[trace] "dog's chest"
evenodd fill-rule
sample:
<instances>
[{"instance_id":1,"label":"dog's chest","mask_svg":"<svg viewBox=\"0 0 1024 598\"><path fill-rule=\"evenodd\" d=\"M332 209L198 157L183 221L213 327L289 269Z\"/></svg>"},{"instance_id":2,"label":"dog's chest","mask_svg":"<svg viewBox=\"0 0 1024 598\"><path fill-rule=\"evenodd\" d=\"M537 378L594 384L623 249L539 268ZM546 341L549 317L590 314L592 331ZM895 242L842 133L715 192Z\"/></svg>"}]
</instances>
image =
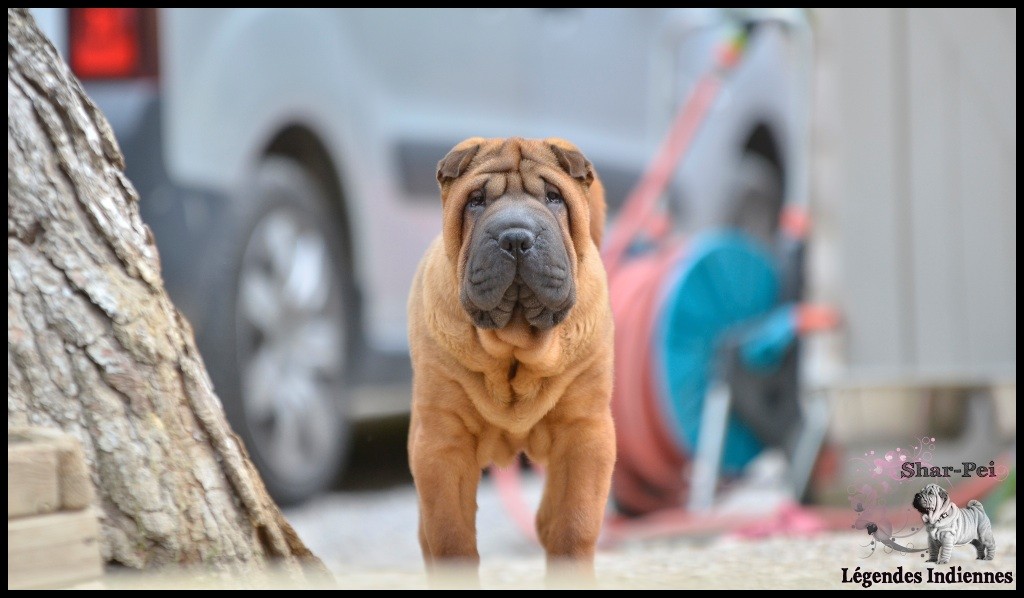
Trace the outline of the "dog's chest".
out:
<instances>
[{"instance_id":1,"label":"dog's chest","mask_svg":"<svg viewBox=\"0 0 1024 598\"><path fill-rule=\"evenodd\" d=\"M490 400L510 408L521 408L526 405L535 402L544 395L551 372L543 371L534 365L525 363L513 356L504 356L492 360L485 369L484 380L487 394Z\"/></svg>"},{"instance_id":2,"label":"dog's chest","mask_svg":"<svg viewBox=\"0 0 1024 598\"><path fill-rule=\"evenodd\" d=\"M552 409L558 399L555 389L551 388L545 377L539 375L527 366L512 362L505 368L497 369L496 373L484 375L484 391L480 397L474 397L474 403L481 415L488 423L513 435L524 436ZM501 370L504 375L497 375Z\"/></svg>"},{"instance_id":3,"label":"dog's chest","mask_svg":"<svg viewBox=\"0 0 1024 598\"><path fill-rule=\"evenodd\" d=\"M486 467L492 464L502 467L508 466L515 462L518 455L525 453L533 462L541 465L546 464L552 446L552 430L546 421L542 420L524 433L513 433L501 427L492 425L486 426L480 432L477 438L477 459L480 467Z\"/></svg>"}]
</instances>

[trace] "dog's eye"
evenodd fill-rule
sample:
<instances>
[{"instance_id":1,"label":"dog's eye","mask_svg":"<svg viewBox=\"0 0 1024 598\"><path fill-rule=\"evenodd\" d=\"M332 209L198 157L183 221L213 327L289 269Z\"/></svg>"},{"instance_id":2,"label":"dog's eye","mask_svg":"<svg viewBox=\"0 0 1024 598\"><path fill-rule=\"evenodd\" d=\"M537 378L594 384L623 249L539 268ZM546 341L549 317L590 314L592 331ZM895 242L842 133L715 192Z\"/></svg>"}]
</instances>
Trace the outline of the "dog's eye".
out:
<instances>
[{"instance_id":1,"label":"dog's eye","mask_svg":"<svg viewBox=\"0 0 1024 598\"><path fill-rule=\"evenodd\" d=\"M478 190L471 193L468 198L467 207L475 208L482 207L486 204L486 198L485 194L483 190Z\"/></svg>"},{"instance_id":2,"label":"dog's eye","mask_svg":"<svg viewBox=\"0 0 1024 598\"><path fill-rule=\"evenodd\" d=\"M545 196L548 203L562 203L564 200L561 194L558 190L554 188L549 186L546 190Z\"/></svg>"}]
</instances>

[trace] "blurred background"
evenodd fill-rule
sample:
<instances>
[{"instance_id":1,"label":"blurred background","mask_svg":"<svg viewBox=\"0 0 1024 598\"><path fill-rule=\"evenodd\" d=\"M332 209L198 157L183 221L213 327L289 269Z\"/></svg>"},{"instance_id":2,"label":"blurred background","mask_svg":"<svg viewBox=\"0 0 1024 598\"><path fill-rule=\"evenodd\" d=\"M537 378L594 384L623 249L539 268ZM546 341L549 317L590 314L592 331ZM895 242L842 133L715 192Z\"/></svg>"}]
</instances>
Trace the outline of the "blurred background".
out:
<instances>
[{"instance_id":1,"label":"blurred background","mask_svg":"<svg viewBox=\"0 0 1024 598\"><path fill-rule=\"evenodd\" d=\"M610 516L629 521L663 513L690 514L792 501L845 506L853 456L936 436L936 464L995 460L1015 473L1016 291L1016 9L493 9L439 10L34 8L33 13L115 128L146 221L156 236L168 291L190 321L226 412L277 497L313 548L338 568L418 563L413 492L404 454L410 395L405 303L415 265L441 225L435 166L454 144L468 136L565 137L581 147L605 183L612 214L605 251L617 324L615 409L620 447ZM534 551L516 509L540 495L538 474L489 474L480 494L481 549Z\"/></svg>"}]
</instances>

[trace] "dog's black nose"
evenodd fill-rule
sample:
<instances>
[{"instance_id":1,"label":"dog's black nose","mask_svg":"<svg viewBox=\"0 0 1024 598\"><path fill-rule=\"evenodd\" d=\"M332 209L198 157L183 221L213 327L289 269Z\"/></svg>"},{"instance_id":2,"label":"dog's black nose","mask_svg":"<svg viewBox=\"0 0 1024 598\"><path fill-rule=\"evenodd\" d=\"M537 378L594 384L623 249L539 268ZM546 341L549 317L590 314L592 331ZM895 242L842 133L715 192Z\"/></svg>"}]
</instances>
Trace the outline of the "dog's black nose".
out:
<instances>
[{"instance_id":1,"label":"dog's black nose","mask_svg":"<svg viewBox=\"0 0 1024 598\"><path fill-rule=\"evenodd\" d=\"M504 231L498 236L498 244L501 249L515 257L526 252L533 247L535 240L534 234L528 230L523 228L512 228Z\"/></svg>"}]
</instances>

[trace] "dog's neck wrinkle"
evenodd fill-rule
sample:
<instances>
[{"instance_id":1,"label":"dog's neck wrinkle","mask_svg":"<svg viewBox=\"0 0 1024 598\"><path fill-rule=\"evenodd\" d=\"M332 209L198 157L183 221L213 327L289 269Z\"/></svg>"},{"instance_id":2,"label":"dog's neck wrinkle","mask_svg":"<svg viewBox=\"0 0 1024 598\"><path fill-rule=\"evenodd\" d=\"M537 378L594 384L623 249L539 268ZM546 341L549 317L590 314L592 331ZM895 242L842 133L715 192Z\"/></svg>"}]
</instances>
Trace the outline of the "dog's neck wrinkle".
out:
<instances>
[{"instance_id":1,"label":"dog's neck wrinkle","mask_svg":"<svg viewBox=\"0 0 1024 598\"><path fill-rule=\"evenodd\" d=\"M928 524L936 528L941 528L950 525L956 518L959 509L955 504L948 500L944 505L931 514ZM941 516L948 511L949 513L948 517L944 518Z\"/></svg>"},{"instance_id":2,"label":"dog's neck wrinkle","mask_svg":"<svg viewBox=\"0 0 1024 598\"><path fill-rule=\"evenodd\" d=\"M495 335L497 339L511 346L515 349L524 349L528 350L536 348L538 344L543 343L547 335L530 325L525 321L525 317L521 315L521 311L519 309L513 319L506 327L494 331Z\"/></svg>"},{"instance_id":3,"label":"dog's neck wrinkle","mask_svg":"<svg viewBox=\"0 0 1024 598\"><path fill-rule=\"evenodd\" d=\"M478 336L485 351L493 357L500 359L515 359L526 364L534 363L536 357L544 354L548 351L550 343L554 341L556 336L552 329L546 330L541 330L529 324L522 309L515 309L511 320L505 327L497 329L483 329L477 328Z\"/></svg>"}]
</instances>

